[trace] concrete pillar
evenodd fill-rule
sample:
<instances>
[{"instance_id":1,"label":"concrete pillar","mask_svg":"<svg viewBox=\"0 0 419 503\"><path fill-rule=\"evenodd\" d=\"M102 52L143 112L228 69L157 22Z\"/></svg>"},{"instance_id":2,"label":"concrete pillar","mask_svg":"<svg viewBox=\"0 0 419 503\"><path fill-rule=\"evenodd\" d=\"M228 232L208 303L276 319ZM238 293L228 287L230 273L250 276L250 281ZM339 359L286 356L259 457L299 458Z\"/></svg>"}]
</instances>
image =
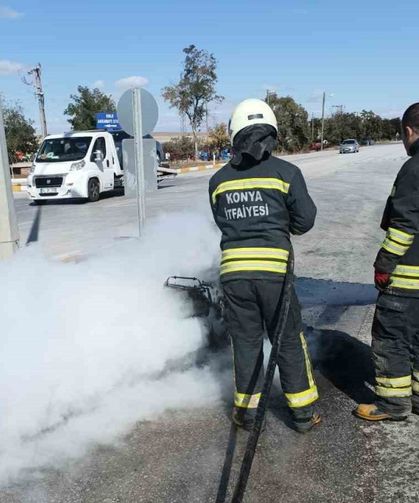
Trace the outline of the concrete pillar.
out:
<instances>
[{"instance_id":1,"label":"concrete pillar","mask_svg":"<svg viewBox=\"0 0 419 503\"><path fill-rule=\"evenodd\" d=\"M0 260L10 257L18 248L19 240L19 236L12 189L6 142L3 119L3 115L0 100Z\"/></svg>"}]
</instances>

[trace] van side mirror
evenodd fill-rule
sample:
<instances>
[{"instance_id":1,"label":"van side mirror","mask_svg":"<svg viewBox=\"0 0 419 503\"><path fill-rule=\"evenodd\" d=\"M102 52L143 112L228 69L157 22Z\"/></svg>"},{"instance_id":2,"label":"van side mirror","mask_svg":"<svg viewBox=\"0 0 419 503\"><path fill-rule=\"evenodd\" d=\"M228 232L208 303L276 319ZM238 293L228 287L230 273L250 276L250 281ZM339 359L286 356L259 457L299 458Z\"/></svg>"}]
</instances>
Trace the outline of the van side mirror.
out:
<instances>
[{"instance_id":1,"label":"van side mirror","mask_svg":"<svg viewBox=\"0 0 419 503\"><path fill-rule=\"evenodd\" d=\"M94 157L94 161L98 163L103 161L104 159L103 152L99 150L97 150L93 152Z\"/></svg>"}]
</instances>

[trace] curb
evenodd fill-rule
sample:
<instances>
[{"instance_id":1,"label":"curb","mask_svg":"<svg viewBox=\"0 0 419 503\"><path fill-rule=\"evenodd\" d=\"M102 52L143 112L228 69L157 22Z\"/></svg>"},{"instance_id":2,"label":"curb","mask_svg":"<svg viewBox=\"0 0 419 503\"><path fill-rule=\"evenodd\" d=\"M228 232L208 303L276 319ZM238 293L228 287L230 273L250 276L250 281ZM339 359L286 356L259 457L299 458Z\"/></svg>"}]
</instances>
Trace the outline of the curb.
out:
<instances>
[{"instance_id":1,"label":"curb","mask_svg":"<svg viewBox=\"0 0 419 503\"><path fill-rule=\"evenodd\" d=\"M15 192L22 192L26 191L27 182L26 179L13 179L11 180L12 184L12 191Z\"/></svg>"},{"instance_id":2,"label":"curb","mask_svg":"<svg viewBox=\"0 0 419 503\"><path fill-rule=\"evenodd\" d=\"M211 169L218 169L225 165L225 163L219 163L214 165L212 164L207 165L190 167L180 168L176 169L177 174L180 174L192 172L205 171Z\"/></svg>"}]
</instances>

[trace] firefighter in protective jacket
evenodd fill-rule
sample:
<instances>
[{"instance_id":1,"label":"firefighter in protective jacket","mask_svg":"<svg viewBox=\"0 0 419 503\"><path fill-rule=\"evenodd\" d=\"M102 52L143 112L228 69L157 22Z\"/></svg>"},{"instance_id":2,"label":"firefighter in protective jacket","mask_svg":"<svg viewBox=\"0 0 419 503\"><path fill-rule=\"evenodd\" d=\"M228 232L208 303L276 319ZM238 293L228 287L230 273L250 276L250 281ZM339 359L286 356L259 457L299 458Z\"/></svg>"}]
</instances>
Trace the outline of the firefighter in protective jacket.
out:
<instances>
[{"instance_id":1,"label":"firefighter in protective jacket","mask_svg":"<svg viewBox=\"0 0 419 503\"><path fill-rule=\"evenodd\" d=\"M271 156L277 137L277 121L271 108L262 100L248 99L239 104L232 114L229 129L233 150L233 159L212 177L209 184L210 201L215 221L222 233L221 246L222 252L220 274L225 300L225 320L232 342L234 356L235 386L233 421L238 425L248 430L252 427L263 384L263 338L265 327L271 341L274 334L290 249L290 234L304 234L312 228L316 214L316 208L308 193L303 176L297 166ZM278 364L282 387L297 430L303 432L310 430L320 419L313 406L318 397L307 346L302 329L300 307L293 288L290 310L285 333L281 342Z\"/></svg>"},{"instance_id":2,"label":"firefighter in protective jacket","mask_svg":"<svg viewBox=\"0 0 419 503\"><path fill-rule=\"evenodd\" d=\"M389 419L402 420L412 411L419 414L419 102L407 108L402 120L402 129L404 145L410 158L399 171L390 196L387 201L381 225L382 229L386 231L386 236L375 262L375 283L380 292L378 297L372 331L372 347L376 379L376 399L374 404L362 404L354 411L357 416L370 421L377 421Z\"/></svg>"}]
</instances>

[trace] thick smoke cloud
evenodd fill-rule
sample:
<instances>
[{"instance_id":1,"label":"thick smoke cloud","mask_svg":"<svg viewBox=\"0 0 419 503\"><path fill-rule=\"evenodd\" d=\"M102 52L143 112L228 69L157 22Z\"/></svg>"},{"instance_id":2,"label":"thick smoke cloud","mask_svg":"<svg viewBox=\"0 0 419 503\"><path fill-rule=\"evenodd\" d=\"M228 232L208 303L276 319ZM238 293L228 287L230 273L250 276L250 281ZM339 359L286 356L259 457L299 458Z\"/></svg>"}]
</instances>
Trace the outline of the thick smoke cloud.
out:
<instances>
[{"instance_id":1,"label":"thick smoke cloud","mask_svg":"<svg viewBox=\"0 0 419 503\"><path fill-rule=\"evenodd\" d=\"M198 319L189 317L191 308L182 296L163 287L164 280L169 274L201 275L214 268L218 259L218 236L207 219L198 215L177 214L157 220L147 228L144 239L122 241L77 263L65 263L46 259L35 245L22 250L10 261L0 264L1 355L0 380L0 483L4 483L20 474L23 469L33 469L81 455L97 442L113 442L139 420L152 417L168 409L200 406L219 399L219 386L208 369L191 366L186 370L167 371L173 361L185 359L202 345L205 339L204 329Z\"/></svg>"}]
</instances>

